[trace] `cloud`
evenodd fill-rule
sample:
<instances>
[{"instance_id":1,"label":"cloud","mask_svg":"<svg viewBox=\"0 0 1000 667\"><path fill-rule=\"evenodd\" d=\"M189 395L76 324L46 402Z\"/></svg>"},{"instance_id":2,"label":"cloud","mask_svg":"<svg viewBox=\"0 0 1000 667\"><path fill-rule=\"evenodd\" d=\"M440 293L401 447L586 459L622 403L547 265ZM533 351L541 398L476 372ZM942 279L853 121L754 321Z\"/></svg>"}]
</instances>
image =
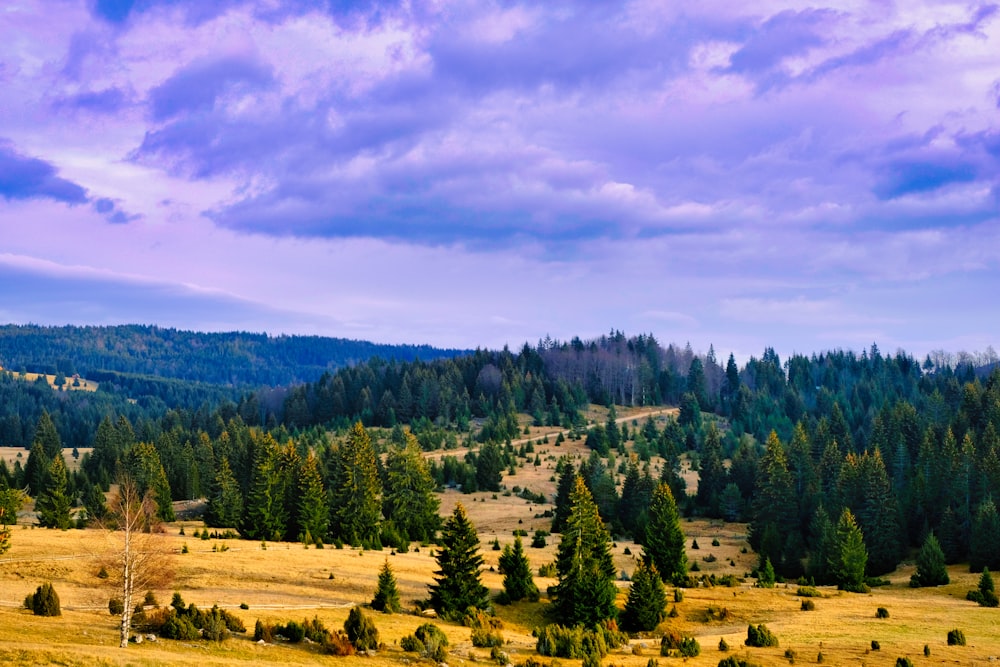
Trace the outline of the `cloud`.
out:
<instances>
[{"instance_id":1,"label":"cloud","mask_svg":"<svg viewBox=\"0 0 1000 667\"><path fill-rule=\"evenodd\" d=\"M57 109L66 109L83 111L98 114L110 115L121 111L128 103L127 95L124 91L116 87L111 87L106 89L91 91L86 91L59 98L52 105Z\"/></svg>"},{"instance_id":2,"label":"cloud","mask_svg":"<svg viewBox=\"0 0 1000 667\"><path fill-rule=\"evenodd\" d=\"M47 198L70 204L80 204L88 201L85 189L77 184L58 176L56 167L43 160L26 156L18 152L7 142L0 140L0 196L7 200Z\"/></svg>"},{"instance_id":3,"label":"cloud","mask_svg":"<svg viewBox=\"0 0 1000 667\"><path fill-rule=\"evenodd\" d=\"M200 112L211 108L221 96L227 94L238 95L246 91L255 91L266 87L273 81L270 70L255 60L237 57L225 57L194 62L180 69L166 81L152 90L150 94L150 103L153 119L158 122L170 119L183 113Z\"/></svg>"}]
</instances>

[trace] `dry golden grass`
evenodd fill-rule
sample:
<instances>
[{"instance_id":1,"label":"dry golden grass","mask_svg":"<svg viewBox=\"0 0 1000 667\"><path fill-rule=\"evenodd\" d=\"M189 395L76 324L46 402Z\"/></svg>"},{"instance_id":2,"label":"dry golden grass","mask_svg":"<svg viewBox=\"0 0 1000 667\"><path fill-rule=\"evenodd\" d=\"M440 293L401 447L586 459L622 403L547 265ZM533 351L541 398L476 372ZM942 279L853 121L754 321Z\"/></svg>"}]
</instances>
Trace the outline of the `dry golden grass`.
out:
<instances>
[{"instance_id":1,"label":"dry golden grass","mask_svg":"<svg viewBox=\"0 0 1000 667\"><path fill-rule=\"evenodd\" d=\"M13 470L13 467L16 461L20 460L22 467L27 464L27 459L29 454L29 450L19 447L0 447L0 458L6 462L9 470ZM80 465L85 454L92 452L92 448L82 448L78 449L79 458L72 457L72 449L64 449L62 451L64 460L70 472L74 472L79 469ZM20 453L20 459L17 458Z\"/></svg>"},{"instance_id":2,"label":"dry golden grass","mask_svg":"<svg viewBox=\"0 0 1000 667\"><path fill-rule=\"evenodd\" d=\"M825 587L814 611L802 612L794 583L768 590L753 588L750 579L738 586L687 589L676 616L662 625L696 636L703 650L686 665L716 665L724 655L717 648L721 637L737 652L763 665L786 665L785 648L796 651L796 664L815 664L819 651L831 665L891 665L900 654L910 656L916 664L987 665L1000 653L1000 637L996 630L999 610L981 608L964 600L965 592L976 586L977 576L952 567L953 584L935 589L909 589L910 566L892 574L892 584L865 595L847 594ZM411 613L373 616L386 646L375 658L324 658L305 645L258 645L241 635L222 643L160 641L117 649L117 627L105 607L112 593L97 576L97 558L108 545L100 530L60 531L16 527L12 549L0 561L0 664L134 665L231 665L257 662L291 664L338 661L344 664L403 664L416 658L398 649L398 641L426 619ZM168 603L173 589L203 609L217 604L238 614L251 631L256 620L283 621L317 617L331 628L340 628L351 606L370 601L380 565L388 558L397 578L405 611L413 611L417 600L424 599L436 565L429 547L407 553L305 548L298 544L249 542L240 540L201 540L191 536L199 522L170 525L162 539L175 554L175 586L157 593L161 603ZM742 575L753 567L754 555L740 553L745 544L745 525L698 520L684 523L689 545L696 538L701 548L687 552L703 573ZM531 628L544 621L544 601L498 608L512 660L517 664L535 653ZM23 597L44 581L52 581L63 602L63 617L37 618L20 608ZM453 643L449 664L490 664L489 650L472 648L469 629L438 621ZM641 655L622 648L605 659L605 665L644 667L651 656L665 665L679 660L658 657L658 633L633 640ZM462 499L477 524L521 507L495 501L469 502L471 497L449 492L444 498L446 506ZM782 641L778 649L742 649L748 623L765 623ZM484 582L496 593L501 587L501 576L494 571L499 553L489 547L495 533L483 530ZM630 543L617 543L614 549L616 567L631 574L641 549ZM533 567L554 559L557 536L543 549L526 548ZM967 647L946 647L947 630L962 628L970 641ZM890 610L889 619L875 619L877 606ZM511 531L496 534L502 544L513 542ZM554 580L535 578L542 591ZM880 652L869 651L872 639L881 643ZM228 552L212 552L213 546L226 544ZM628 583L619 582L623 605ZM931 647L931 657L923 658L923 645ZM708 614L711 606L726 613ZM188 536L177 535L182 524ZM185 543L191 552L179 553Z\"/></svg>"},{"instance_id":3,"label":"dry golden grass","mask_svg":"<svg viewBox=\"0 0 1000 667\"><path fill-rule=\"evenodd\" d=\"M67 377L65 382L64 389L70 391L95 391L99 388L99 383L83 378L79 378ZM55 384L56 376L54 375L34 373L25 373L23 379L28 382L33 382L37 380L41 377L54 389L58 389ZM19 378L23 377L19 373L11 371L14 378ZM77 385L74 387L74 380L78 380ZM1 365L0 372L5 370Z\"/></svg>"}]
</instances>

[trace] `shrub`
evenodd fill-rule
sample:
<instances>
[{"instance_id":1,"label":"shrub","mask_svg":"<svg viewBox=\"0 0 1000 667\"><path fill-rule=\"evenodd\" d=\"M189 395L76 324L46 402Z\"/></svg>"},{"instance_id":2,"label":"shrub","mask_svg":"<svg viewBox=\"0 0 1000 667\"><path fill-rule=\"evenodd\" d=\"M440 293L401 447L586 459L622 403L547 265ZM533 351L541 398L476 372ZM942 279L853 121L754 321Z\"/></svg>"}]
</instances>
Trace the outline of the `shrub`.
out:
<instances>
[{"instance_id":1,"label":"shrub","mask_svg":"<svg viewBox=\"0 0 1000 667\"><path fill-rule=\"evenodd\" d=\"M694 637L686 637L681 640L679 648L679 653L681 657L697 657L700 653L700 645Z\"/></svg>"},{"instance_id":2,"label":"shrub","mask_svg":"<svg viewBox=\"0 0 1000 667\"><path fill-rule=\"evenodd\" d=\"M720 541L717 539L719 538L714 538L711 545L717 547L720 546Z\"/></svg>"},{"instance_id":3,"label":"shrub","mask_svg":"<svg viewBox=\"0 0 1000 667\"><path fill-rule=\"evenodd\" d=\"M439 627L431 623L425 623L418 627L413 634L403 637L400 641L400 645L403 650L419 653L422 657L426 657L439 662L443 661L447 656L448 639Z\"/></svg>"},{"instance_id":4,"label":"shrub","mask_svg":"<svg viewBox=\"0 0 1000 667\"><path fill-rule=\"evenodd\" d=\"M790 648L786 648L784 652L784 657L789 660L790 664L794 664L797 654L794 650Z\"/></svg>"},{"instance_id":5,"label":"shrub","mask_svg":"<svg viewBox=\"0 0 1000 667\"><path fill-rule=\"evenodd\" d=\"M815 603L812 599L801 600L801 611L811 611L815 610Z\"/></svg>"},{"instance_id":6,"label":"shrub","mask_svg":"<svg viewBox=\"0 0 1000 667\"><path fill-rule=\"evenodd\" d=\"M45 583L38 587L35 593L28 596L25 601L25 606L38 616L61 616L60 600L51 583Z\"/></svg>"},{"instance_id":7,"label":"shrub","mask_svg":"<svg viewBox=\"0 0 1000 667\"><path fill-rule=\"evenodd\" d=\"M871 643L871 650L875 651L879 651L880 649L880 642L876 640L872 640Z\"/></svg>"},{"instance_id":8,"label":"shrub","mask_svg":"<svg viewBox=\"0 0 1000 667\"><path fill-rule=\"evenodd\" d=\"M925 644L924 648L923 649L923 653L925 657L930 657L931 653L931 651L929 645Z\"/></svg>"},{"instance_id":9,"label":"shrub","mask_svg":"<svg viewBox=\"0 0 1000 667\"><path fill-rule=\"evenodd\" d=\"M907 657L898 657L895 663L895 667L914 667L913 662Z\"/></svg>"},{"instance_id":10,"label":"shrub","mask_svg":"<svg viewBox=\"0 0 1000 667\"><path fill-rule=\"evenodd\" d=\"M777 637L764 625L760 624L756 626L749 624L746 643L747 647L777 647L779 644Z\"/></svg>"},{"instance_id":11,"label":"shrub","mask_svg":"<svg viewBox=\"0 0 1000 667\"><path fill-rule=\"evenodd\" d=\"M725 639L726 638L720 638L719 642L718 647L721 652L727 652L730 648L728 644Z\"/></svg>"},{"instance_id":12,"label":"shrub","mask_svg":"<svg viewBox=\"0 0 1000 667\"><path fill-rule=\"evenodd\" d=\"M293 643L300 643L305 637L305 629L303 625L295 621L289 621L286 625L275 627L276 633L284 637L289 641Z\"/></svg>"},{"instance_id":13,"label":"shrub","mask_svg":"<svg viewBox=\"0 0 1000 667\"><path fill-rule=\"evenodd\" d=\"M680 635L676 630L671 629L663 635L661 642L660 653L664 656L668 656L672 655L672 651L676 650L681 657L695 657L700 654L700 645L693 637Z\"/></svg>"},{"instance_id":14,"label":"shrub","mask_svg":"<svg viewBox=\"0 0 1000 667\"><path fill-rule=\"evenodd\" d=\"M96 576L101 579L107 579L109 578L109 574L107 570L103 565L98 572Z\"/></svg>"},{"instance_id":15,"label":"shrub","mask_svg":"<svg viewBox=\"0 0 1000 667\"><path fill-rule=\"evenodd\" d=\"M947 637L947 644L950 646L956 645L961 646L966 646L966 638L963 631L958 629L953 629L948 632Z\"/></svg>"},{"instance_id":16,"label":"shrub","mask_svg":"<svg viewBox=\"0 0 1000 667\"><path fill-rule=\"evenodd\" d=\"M226 617L223 611L214 606L213 609L205 614L202 620L202 636L208 640L220 642L228 638L229 631L227 625Z\"/></svg>"},{"instance_id":17,"label":"shrub","mask_svg":"<svg viewBox=\"0 0 1000 667\"><path fill-rule=\"evenodd\" d=\"M360 606L355 606L350 611L344 625L344 630L349 640L356 650L361 651L376 650L379 645L379 633L374 623L362 610Z\"/></svg>"},{"instance_id":18,"label":"shrub","mask_svg":"<svg viewBox=\"0 0 1000 667\"><path fill-rule=\"evenodd\" d=\"M876 618L882 619L889 618L889 612L886 608L882 607L878 607L876 613Z\"/></svg>"},{"instance_id":19,"label":"shrub","mask_svg":"<svg viewBox=\"0 0 1000 667\"><path fill-rule=\"evenodd\" d=\"M538 571L540 577L556 577L557 573L556 566L554 562L550 562L540 566Z\"/></svg>"},{"instance_id":20,"label":"shrub","mask_svg":"<svg viewBox=\"0 0 1000 667\"><path fill-rule=\"evenodd\" d=\"M759 667L757 664L735 656L729 656L724 658L718 663L718 667Z\"/></svg>"},{"instance_id":21,"label":"shrub","mask_svg":"<svg viewBox=\"0 0 1000 667\"><path fill-rule=\"evenodd\" d=\"M800 586L797 590L796 595L801 597L816 598L822 597L822 593L817 589L813 586Z\"/></svg>"},{"instance_id":22,"label":"shrub","mask_svg":"<svg viewBox=\"0 0 1000 667\"><path fill-rule=\"evenodd\" d=\"M486 628L477 628L472 630L471 636L471 640L474 647L485 648L501 647L504 643L503 635L499 631Z\"/></svg>"},{"instance_id":23,"label":"shrub","mask_svg":"<svg viewBox=\"0 0 1000 667\"><path fill-rule=\"evenodd\" d=\"M679 588L674 588L674 603L678 603L683 601L684 595L683 591Z\"/></svg>"},{"instance_id":24,"label":"shrub","mask_svg":"<svg viewBox=\"0 0 1000 667\"><path fill-rule=\"evenodd\" d=\"M122 600L119 598L111 598L108 603L108 609L110 614L114 616L120 616L124 611L124 606Z\"/></svg>"},{"instance_id":25,"label":"shrub","mask_svg":"<svg viewBox=\"0 0 1000 667\"><path fill-rule=\"evenodd\" d=\"M171 609L167 613L167 617L160 628L160 633L164 638L179 640L193 640L198 639L200 635L198 630L187 616L179 616L176 611Z\"/></svg>"}]
</instances>

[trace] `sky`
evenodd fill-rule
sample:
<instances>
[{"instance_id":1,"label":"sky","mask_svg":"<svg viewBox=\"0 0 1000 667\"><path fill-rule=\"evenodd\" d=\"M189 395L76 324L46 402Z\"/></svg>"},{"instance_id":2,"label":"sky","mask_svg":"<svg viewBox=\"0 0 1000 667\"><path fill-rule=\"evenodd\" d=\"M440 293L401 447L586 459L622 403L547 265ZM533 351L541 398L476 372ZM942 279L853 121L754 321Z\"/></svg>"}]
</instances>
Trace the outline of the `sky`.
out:
<instances>
[{"instance_id":1,"label":"sky","mask_svg":"<svg viewBox=\"0 0 1000 667\"><path fill-rule=\"evenodd\" d=\"M5 0L0 7L0 322L62 325L140 323L195 330L314 334L378 341L472 348L595 337L616 329L745 359L771 346L783 355L878 346L884 352L981 351L1000 340L1000 8L992 4L922 0L812 4L779 0L579 2L216 0Z\"/></svg>"}]
</instances>

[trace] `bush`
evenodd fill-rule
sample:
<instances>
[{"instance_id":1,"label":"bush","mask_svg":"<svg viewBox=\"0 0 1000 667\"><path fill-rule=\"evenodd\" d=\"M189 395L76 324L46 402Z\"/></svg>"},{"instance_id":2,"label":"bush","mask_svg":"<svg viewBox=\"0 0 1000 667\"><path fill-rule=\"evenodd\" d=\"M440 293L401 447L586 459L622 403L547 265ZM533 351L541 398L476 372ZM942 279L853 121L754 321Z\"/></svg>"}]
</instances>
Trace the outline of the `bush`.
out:
<instances>
[{"instance_id":1,"label":"bush","mask_svg":"<svg viewBox=\"0 0 1000 667\"><path fill-rule=\"evenodd\" d=\"M694 637L684 637L681 642L678 650L681 657L697 657L700 653L700 645Z\"/></svg>"},{"instance_id":2,"label":"bush","mask_svg":"<svg viewBox=\"0 0 1000 667\"><path fill-rule=\"evenodd\" d=\"M727 652L730 648L728 644L725 640L725 638L720 638L718 646L719 651L723 652Z\"/></svg>"},{"instance_id":3,"label":"bush","mask_svg":"<svg viewBox=\"0 0 1000 667\"><path fill-rule=\"evenodd\" d=\"M114 616L120 616L124 611L124 606L122 600L119 598L111 598L108 603L108 609L110 614Z\"/></svg>"},{"instance_id":4,"label":"bush","mask_svg":"<svg viewBox=\"0 0 1000 667\"><path fill-rule=\"evenodd\" d=\"M878 607L876 613L876 618L882 619L889 618L889 612L886 608L882 607Z\"/></svg>"},{"instance_id":5,"label":"bush","mask_svg":"<svg viewBox=\"0 0 1000 667\"><path fill-rule=\"evenodd\" d=\"M151 606L155 607L158 606L158 600L154 592L150 590L146 592L144 598L143 605L147 606Z\"/></svg>"},{"instance_id":6,"label":"bush","mask_svg":"<svg viewBox=\"0 0 1000 667\"><path fill-rule=\"evenodd\" d=\"M38 616L61 616L60 602L59 597L50 583L45 583L38 587L35 593L28 596L25 601L25 606Z\"/></svg>"},{"instance_id":7,"label":"bush","mask_svg":"<svg viewBox=\"0 0 1000 667\"><path fill-rule=\"evenodd\" d=\"M425 623L418 627L413 634L403 637L400 641L400 645L403 650L418 653L423 656L441 663L447 656L448 639L439 627L431 623Z\"/></svg>"},{"instance_id":8,"label":"bush","mask_svg":"<svg viewBox=\"0 0 1000 667\"><path fill-rule=\"evenodd\" d=\"M747 647L776 647L780 644L777 638L765 625L761 624L756 626L749 624L746 643Z\"/></svg>"},{"instance_id":9,"label":"bush","mask_svg":"<svg viewBox=\"0 0 1000 667\"><path fill-rule=\"evenodd\" d=\"M907 657L898 657L895 663L895 667L914 667L913 662Z\"/></svg>"},{"instance_id":10,"label":"bush","mask_svg":"<svg viewBox=\"0 0 1000 667\"><path fill-rule=\"evenodd\" d=\"M700 654L700 645L693 637L687 636L682 636L677 630L672 629L663 635L661 642L660 652L662 656L670 656L675 649L681 657L695 657Z\"/></svg>"},{"instance_id":11,"label":"bush","mask_svg":"<svg viewBox=\"0 0 1000 667\"><path fill-rule=\"evenodd\" d=\"M594 655L602 657L608 653L609 649L617 648L627 643L627 636L619 630L614 621L607 621L591 631L580 626L567 627L556 624L534 629L533 633L537 638L536 649L541 655L574 659Z\"/></svg>"},{"instance_id":12,"label":"bush","mask_svg":"<svg viewBox=\"0 0 1000 667\"><path fill-rule=\"evenodd\" d=\"M290 621L286 624L275 628L276 633L284 637L289 641L293 643L300 643L305 637L305 629L303 625L295 621Z\"/></svg>"},{"instance_id":13,"label":"bush","mask_svg":"<svg viewBox=\"0 0 1000 667\"><path fill-rule=\"evenodd\" d=\"M871 650L875 651L879 651L880 649L880 642L876 640L872 640L871 643Z\"/></svg>"},{"instance_id":14,"label":"bush","mask_svg":"<svg viewBox=\"0 0 1000 667\"><path fill-rule=\"evenodd\" d=\"M811 611L815 610L815 603L812 599L801 600L801 611Z\"/></svg>"},{"instance_id":15,"label":"bush","mask_svg":"<svg viewBox=\"0 0 1000 667\"><path fill-rule=\"evenodd\" d=\"M189 618L185 616L179 616L175 610L169 610L167 617L160 629L160 634L165 638L177 640L193 640L198 639L200 635L198 629L194 626Z\"/></svg>"},{"instance_id":16,"label":"bush","mask_svg":"<svg viewBox=\"0 0 1000 667\"><path fill-rule=\"evenodd\" d=\"M215 606L211 611L206 613L202 620L202 636L208 640L220 642L228 638L229 631L227 625L226 617L222 611Z\"/></svg>"},{"instance_id":17,"label":"bush","mask_svg":"<svg viewBox=\"0 0 1000 667\"><path fill-rule=\"evenodd\" d=\"M794 664L797 654L793 649L787 648L784 652L784 657L789 660L790 664Z\"/></svg>"},{"instance_id":18,"label":"bush","mask_svg":"<svg viewBox=\"0 0 1000 667\"><path fill-rule=\"evenodd\" d=\"M556 577L557 573L556 566L554 562L550 562L540 566L538 572L540 577Z\"/></svg>"},{"instance_id":19,"label":"bush","mask_svg":"<svg viewBox=\"0 0 1000 667\"><path fill-rule=\"evenodd\" d=\"M503 635L499 631L486 628L477 628L472 630L471 636L471 640L474 647L485 648L501 647L504 643Z\"/></svg>"},{"instance_id":20,"label":"bush","mask_svg":"<svg viewBox=\"0 0 1000 667\"><path fill-rule=\"evenodd\" d=\"M760 667L756 664L736 656L728 656L718 662L718 667Z\"/></svg>"},{"instance_id":21,"label":"bush","mask_svg":"<svg viewBox=\"0 0 1000 667\"><path fill-rule=\"evenodd\" d=\"M822 597L822 593L817 589L813 586L800 586L797 590L796 595L800 597L814 598L818 598Z\"/></svg>"},{"instance_id":22,"label":"bush","mask_svg":"<svg viewBox=\"0 0 1000 667\"><path fill-rule=\"evenodd\" d=\"M953 629L948 632L947 637L947 644L950 646L958 645L959 646L966 646L966 638L963 631L958 629Z\"/></svg>"},{"instance_id":23,"label":"bush","mask_svg":"<svg viewBox=\"0 0 1000 667\"><path fill-rule=\"evenodd\" d=\"M351 610L344 624L344 630L349 640L355 649L359 651L377 650L379 643L379 633L373 621L366 615L359 606L355 606Z\"/></svg>"}]
</instances>

